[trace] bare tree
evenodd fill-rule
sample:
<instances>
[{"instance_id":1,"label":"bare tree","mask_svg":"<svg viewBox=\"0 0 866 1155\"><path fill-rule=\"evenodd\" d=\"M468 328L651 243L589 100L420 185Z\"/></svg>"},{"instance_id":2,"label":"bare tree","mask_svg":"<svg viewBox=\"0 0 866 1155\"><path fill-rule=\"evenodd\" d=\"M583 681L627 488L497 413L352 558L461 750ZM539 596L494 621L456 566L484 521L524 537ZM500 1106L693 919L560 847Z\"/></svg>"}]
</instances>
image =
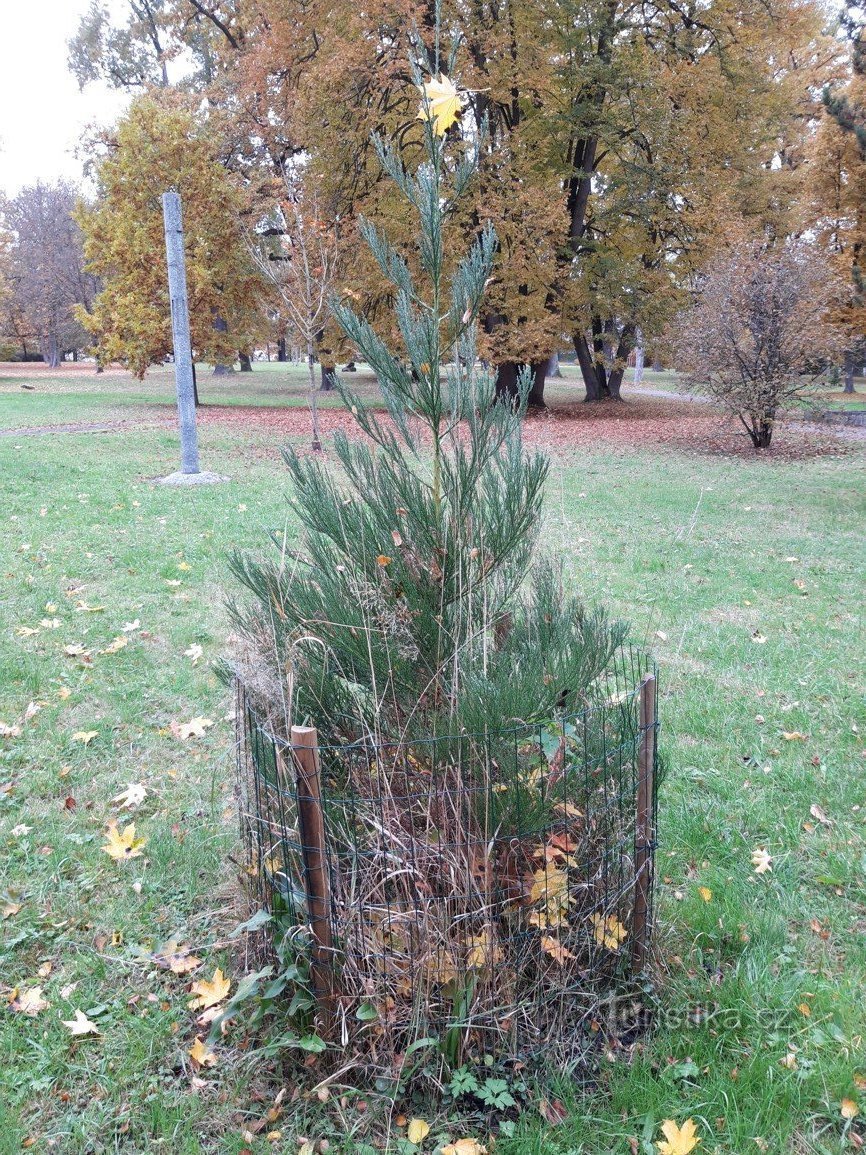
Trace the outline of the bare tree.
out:
<instances>
[{"instance_id":1,"label":"bare tree","mask_svg":"<svg viewBox=\"0 0 866 1155\"><path fill-rule=\"evenodd\" d=\"M96 279L86 272L80 230L70 215L78 199L75 189L64 181L53 185L38 184L25 189L3 206L5 223L12 235L9 300L6 307L8 327L25 341L28 337L39 344L44 360L54 368L58 365L64 352L79 349L88 343L87 335L75 316L76 306L90 307L98 287Z\"/></svg>"},{"instance_id":2,"label":"bare tree","mask_svg":"<svg viewBox=\"0 0 866 1155\"><path fill-rule=\"evenodd\" d=\"M309 376L309 398L312 427L312 449L321 450L318 422L318 392L315 369L317 345L328 319L330 298L334 289L337 267L337 241L333 230L321 220L315 198L306 196L295 171L283 168L284 195L281 199L273 227L264 227L251 242L251 251L260 269L274 286L279 297L292 341L304 348Z\"/></svg>"},{"instance_id":3,"label":"bare tree","mask_svg":"<svg viewBox=\"0 0 866 1155\"><path fill-rule=\"evenodd\" d=\"M803 397L827 369L840 349L840 335L827 316L840 287L818 249L800 240L772 245L750 242L737 244L715 262L704 278L692 310L682 318L677 340L677 363L692 386L708 393L741 421L756 450L768 447L779 416Z\"/></svg>"}]
</instances>

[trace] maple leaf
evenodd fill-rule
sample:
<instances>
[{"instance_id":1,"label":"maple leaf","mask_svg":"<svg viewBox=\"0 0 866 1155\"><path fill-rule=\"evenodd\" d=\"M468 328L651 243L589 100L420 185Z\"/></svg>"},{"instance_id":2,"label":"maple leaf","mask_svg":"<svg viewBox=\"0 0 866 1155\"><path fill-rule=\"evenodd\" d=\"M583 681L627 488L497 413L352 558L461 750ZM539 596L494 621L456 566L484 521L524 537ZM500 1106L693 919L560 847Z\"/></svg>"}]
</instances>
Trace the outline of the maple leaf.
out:
<instances>
[{"instance_id":1,"label":"maple leaf","mask_svg":"<svg viewBox=\"0 0 866 1155\"><path fill-rule=\"evenodd\" d=\"M462 110L463 98L458 92L451 79L440 74L439 79L432 79L419 87L424 99L416 119L433 121L434 134L444 136L448 129L455 123Z\"/></svg>"},{"instance_id":2,"label":"maple leaf","mask_svg":"<svg viewBox=\"0 0 866 1155\"><path fill-rule=\"evenodd\" d=\"M15 632L18 637L26 637L33 636L39 633L39 629L38 628L23 626L17 626Z\"/></svg>"},{"instance_id":3,"label":"maple leaf","mask_svg":"<svg viewBox=\"0 0 866 1155\"><path fill-rule=\"evenodd\" d=\"M193 666L197 665L203 654L203 649L201 645L193 643L184 652L184 656L191 658Z\"/></svg>"},{"instance_id":4,"label":"maple leaf","mask_svg":"<svg viewBox=\"0 0 866 1155\"><path fill-rule=\"evenodd\" d=\"M205 1044L200 1037L196 1036L193 1046L188 1052L192 1061L194 1066L198 1069L206 1067L212 1067L216 1065L217 1059L216 1053Z\"/></svg>"},{"instance_id":5,"label":"maple leaf","mask_svg":"<svg viewBox=\"0 0 866 1155\"><path fill-rule=\"evenodd\" d=\"M115 860L123 860L140 856L147 840L143 838L135 839L135 823L128 824L121 833L118 829L117 822L113 820L108 823L106 835L107 841L100 849Z\"/></svg>"},{"instance_id":6,"label":"maple leaf","mask_svg":"<svg viewBox=\"0 0 866 1155\"><path fill-rule=\"evenodd\" d=\"M189 1001L188 1006L192 1009L208 1009L215 1006L225 998L231 986L230 980L225 978L220 968L216 968L212 980L202 980L193 984L190 992L197 997Z\"/></svg>"},{"instance_id":7,"label":"maple leaf","mask_svg":"<svg viewBox=\"0 0 866 1155\"><path fill-rule=\"evenodd\" d=\"M73 1020L61 1020L62 1024L67 1027L73 1036L96 1035L100 1033L97 1025L87 1018L87 1017L80 1009L76 1009Z\"/></svg>"},{"instance_id":8,"label":"maple leaf","mask_svg":"<svg viewBox=\"0 0 866 1155\"><path fill-rule=\"evenodd\" d=\"M92 731L80 731L73 733L72 738L73 741L79 742L85 746L89 745L94 738L98 736L98 731L94 730Z\"/></svg>"},{"instance_id":9,"label":"maple leaf","mask_svg":"<svg viewBox=\"0 0 866 1155\"><path fill-rule=\"evenodd\" d=\"M20 736L21 732L21 727L17 725L9 725L2 721L0 721L0 738L11 738Z\"/></svg>"},{"instance_id":10,"label":"maple leaf","mask_svg":"<svg viewBox=\"0 0 866 1155\"><path fill-rule=\"evenodd\" d=\"M859 1108L857 1103L853 1099L846 1098L841 1101L840 1108L841 1117L847 1120L853 1120L859 1113Z\"/></svg>"},{"instance_id":11,"label":"maple leaf","mask_svg":"<svg viewBox=\"0 0 866 1155\"><path fill-rule=\"evenodd\" d=\"M567 871L557 868L546 870L541 869L533 873L533 882L530 892L530 902L534 902L544 899L548 904L553 900L564 900L568 904L568 876Z\"/></svg>"},{"instance_id":12,"label":"maple leaf","mask_svg":"<svg viewBox=\"0 0 866 1155\"><path fill-rule=\"evenodd\" d=\"M129 809L138 807L144 801L147 796L147 790L143 785L139 784L129 783L123 791L113 798L112 802L123 808Z\"/></svg>"},{"instance_id":13,"label":"maple leaf","mask_svg":"<svg viewBox=\"0 0 866 1155\"><path fill-rule=\"evenodd\" d=\"M441 1155L486 1155L487 1148L477 1140L469 1138L458 1139L454 1144L444 1145L441 1149Z\"/></svg>"},{"instance_id":14,"label":"maple leaf","mask_svg":"<svg viewBox=\"0 0 866 1155\"><path fill-rule=\"evenodd\" d=\"M62 623L59 618L53 617L55 618L44 618L40 620L40 627L47 629L59 629Z\"/></svg>"},{"instance_id":15,"label":"maple leaf","mask_svg":"<svg viewBox=\"0 0 866 1155\"><path fill-rule=\"evenodd\" d=\"M701 1141L696 1134L696 1125L692 1119L688 1119L681 1128L673 1120L665 1120L661 1125L662 1134L666 1137L664 1141L657 1141L656 1145L661 1155L688 1155Z\"/></svg>"},{"instance_id":16,"label":"maple leaf","mask_svg":"<svg viewBox=\"0 0 866 1155\"><path fill-rule=\"evenodd\" d=\"M104 654L115 654L128 645L128 638L122 635L118 635L113 640L105 649L101 651Z\"/></svg>"},{"instance_id":17,"label":"maple leaf","mask_svg":"<svg viewBox=\"0 0 866 1155\"><path fill-rule=\"evenodd\" d=\"M594 937L599 944L613 951L617 950L628 934L627 930L615 915L604 916L595 913L592 917L594 929Z\"/></svg>"},{"instance_id":18,"label":"maple leaf","mask_svg":"<svg viewBox=\"0 0 866 1155\"><path fill-rule=\"evenodd\" d=\"M416 1145L422 1143L425 1138L430 1132L430 1125L425 1120L418 1118L413 1118L409 1123L407 1133L407 1138L409 1142Z\"/></svg>"},{"instance_id":19,"label":"maple leaf","mask_svg":"<svg viewBox=\"0 0 866 1155\"><path fill-rule=\"evenodd\" d=\"M194 737L205 737L205 729L213 725L213 720L199 716L192 718L188 723L180 723L173 720L169 726L173 735L180 740L184 740Z\"/></svg>"},{"instance_id":20,"label":"maple leaf","mask_svg":"<svg viewBox=\"0 0 866 1155\"><path fill-rule=\"evenodd\" d=\"M42 986L36 986L20 992L11 1005L11 1009L30 1017L35 1017L50 1005L47 1001L42 998Z\"/></svg>"},{"instance_id":21,"label":"maple leaf","mask_svg":"<svg viewBox=\"0 0 866 1155\"><path fill-rule=\"evenodd\" d=\"M764 848L758 848L751 854L751 862L754 868L755 874L763 874L772 871L772 858Z\"/></svg>"},{"instance_id":22,"label":"maple leaf","mask_svg":"<svg viewBox=\"0 0 866 1155\"><path fill-rule=\"evenodd\" d=\"M496 941L495 932L488 925L481 934L470 937L468 941L467 965L468 969L483 969L502 961L503 955L501 949Z\"/></svg>"},{"instance_id":23,"label":"maple leaf","mask_svg":"<svg viewBox=\"0 0 866 1155\"><path fill-rule=\"evenodd\" d=\"M169 970L173 973L180 974L188 973L201 965L201 960L190 953L190 948L187 944L181 945L178 939L171 939L150 956L158 965Z\"/></svg>"},{"instance_id":24,"label":"maple leaf","mask_svg":"<svg viewBox=\"0 0 866 1155\"><path fill-rule=\"evenodd\" d=\"M571 952L556 938L552 936L543 936L540 941L541 948L561 965L565 964L566 959L574 959L576 956Z\"/></svg>"}]
</instances>

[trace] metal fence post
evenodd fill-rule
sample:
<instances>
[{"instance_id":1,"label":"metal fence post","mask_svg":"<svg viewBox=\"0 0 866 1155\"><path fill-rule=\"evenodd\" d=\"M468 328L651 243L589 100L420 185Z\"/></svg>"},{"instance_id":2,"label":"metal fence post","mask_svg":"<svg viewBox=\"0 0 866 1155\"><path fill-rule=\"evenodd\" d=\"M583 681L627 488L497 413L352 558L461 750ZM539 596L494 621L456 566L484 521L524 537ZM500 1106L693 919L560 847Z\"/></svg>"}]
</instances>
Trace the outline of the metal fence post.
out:
<instances>
[{"instance_id":1,"label":"metal fence post","mask_svg":"<svg viewBox=\"0 0 866 1155\"><path fill-rule=\"evenodd\" d=\"M649 915L653 865L653 809L656 727L656 678L649 672L641 680L639 692L639 737L635 835L635 885L632 930L631 961L633 973L640 973L644 968L648 952L650 926Z\"/></svg>"},{"instance_id":2,"label":"metal fence post","mask_svg":"<svg viewBox=\"0 0 866 1155\"><path fill-rule=\"evenodd\" d=\"M298 816L309 918L313 941L311 960L311 980L322 1018L322 1033L327 1037L332 1027L334 1011L334 961L330 911L329 877L322 804L317 732L315 728L292 726L291 740L296 770Z\"/></svg>"}]
</instances>

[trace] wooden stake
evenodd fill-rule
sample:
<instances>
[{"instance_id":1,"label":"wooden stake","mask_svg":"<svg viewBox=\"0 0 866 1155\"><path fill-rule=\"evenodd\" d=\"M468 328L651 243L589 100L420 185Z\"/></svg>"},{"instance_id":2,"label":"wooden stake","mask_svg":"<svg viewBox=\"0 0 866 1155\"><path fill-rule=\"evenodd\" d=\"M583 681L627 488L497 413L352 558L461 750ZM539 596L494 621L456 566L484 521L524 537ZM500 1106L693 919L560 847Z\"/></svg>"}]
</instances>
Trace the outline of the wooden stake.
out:
<instances>
[{"instance_id":1,"label":"wooden stake","mask_svg":"<svg viewBox=\"0 0 866 1155\"><path fill-rule=\"evenodd\" d=\"M177 401L181 441L181 473L196 474L200 472L194 400L194 370L191 349L181 201L177 191L169 190L162 198L169 285Z\"/></svg>"},{"instance_id":2,"label":"wooden stake","mask_svg":"<svg viewBox=\"0 0 866 1155\"><path fill-rule=\"evenodd\" d=\"M649 928L649 899L652 883L653 855L651 845L654 837L653 822L653 797L656 733L656 680L653 674L646 674L641 681L639 693L639 712L640 726L635 834L635 890L633 916L631 961L633 974L640 973L644 968L648 952Z\"/></svg>"},{"instance_id":3,"label":"wooden stake","mask_svg":"<svg viewBox=\"0 0 866 1155\"><path fill-rule=\"evenodd\" d=\"M309 918L313 939L311 974L313 989L321 1012L323 1036L328 1037L333 1023L334 1001L333 945L330 917L329 878L321 793L317 732L312 727L291 727L291 736L296 772L299 831L302 847Z\"/></svg>"}]
</instances>

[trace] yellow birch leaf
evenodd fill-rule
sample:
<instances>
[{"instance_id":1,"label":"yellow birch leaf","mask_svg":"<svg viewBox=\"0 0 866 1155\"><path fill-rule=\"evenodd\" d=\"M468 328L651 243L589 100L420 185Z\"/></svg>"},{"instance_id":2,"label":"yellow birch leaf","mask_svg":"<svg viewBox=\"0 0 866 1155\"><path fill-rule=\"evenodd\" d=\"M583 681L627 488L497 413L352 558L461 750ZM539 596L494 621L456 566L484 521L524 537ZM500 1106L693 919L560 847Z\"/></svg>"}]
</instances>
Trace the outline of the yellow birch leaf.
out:
<instances>
[{"instance_id":1,"label":"yellow birch leaf","mask_svg":"<svg viewBox=\"0 0 866 1155\"><path fill-rule=\"evenodd\" d=\"M417 1144L421 1144L430 1131L430 1126L425 1120L417 1118L413 1118L409 1124L407 1132L407 1138L410 1143Z\"/></svg>"}]
</instances>

